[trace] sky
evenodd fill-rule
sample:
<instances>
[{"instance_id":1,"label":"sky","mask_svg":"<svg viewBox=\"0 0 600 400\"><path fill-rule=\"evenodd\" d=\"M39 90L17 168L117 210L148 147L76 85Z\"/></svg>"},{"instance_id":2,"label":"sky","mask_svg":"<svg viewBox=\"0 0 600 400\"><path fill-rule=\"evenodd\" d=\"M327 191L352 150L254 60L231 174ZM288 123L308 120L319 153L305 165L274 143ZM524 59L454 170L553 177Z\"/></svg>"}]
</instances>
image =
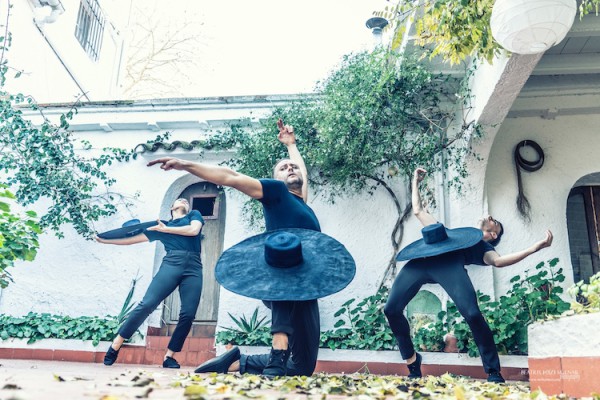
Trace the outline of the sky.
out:
<instances>
[{"instance_id":1,"label":"sky","mask_svg":"<svg viewBox=\"0 0 600 400\"><path fill-rule=\"evenodd\" d=\"M340 60L343 55L371 47L373 43L373 35L365 24L375 10L385 7L385 0L304 0L300 1L278 0L168 0L147 0L155 1L153 14L169 20L168 26L173 27L183 20L187 21L200 37L193 51L195 60L176 76L182 81L177 83L180 95L192 97L304 93L313 91L317 81L324 79Z\"/></svg>"}]
</instances>

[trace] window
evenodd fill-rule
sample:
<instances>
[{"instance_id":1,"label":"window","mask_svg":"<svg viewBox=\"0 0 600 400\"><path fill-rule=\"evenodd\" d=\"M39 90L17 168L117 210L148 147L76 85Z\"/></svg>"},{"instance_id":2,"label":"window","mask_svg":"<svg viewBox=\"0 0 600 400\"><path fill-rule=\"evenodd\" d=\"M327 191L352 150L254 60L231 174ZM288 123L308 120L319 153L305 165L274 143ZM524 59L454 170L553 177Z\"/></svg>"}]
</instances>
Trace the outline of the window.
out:
<instances>
[{"instance_id":1,"label":"window","mask_svg":"<svg viewBox=\"0 0 600 400\"><path fill-rule=\"evenodd\" d=\"M218 218L218 205L216 201L217 197L213 195L213 196L204 197L206 196L192 198L192 210L198 210L202 215L204 219L214 219Z\"/></svg>"},{"instance_id":2,"label":"window","mask_svg":"<svg viewBox=\"0 0 600 400\"><path fill-rule=\"evenodd\" d=\"M85 51L93 61L98 61L101 47L105 21L100 7L97 0L81 0L77 19L77 23L75 31L75 36Z\"/></svg>"}]
</instances>

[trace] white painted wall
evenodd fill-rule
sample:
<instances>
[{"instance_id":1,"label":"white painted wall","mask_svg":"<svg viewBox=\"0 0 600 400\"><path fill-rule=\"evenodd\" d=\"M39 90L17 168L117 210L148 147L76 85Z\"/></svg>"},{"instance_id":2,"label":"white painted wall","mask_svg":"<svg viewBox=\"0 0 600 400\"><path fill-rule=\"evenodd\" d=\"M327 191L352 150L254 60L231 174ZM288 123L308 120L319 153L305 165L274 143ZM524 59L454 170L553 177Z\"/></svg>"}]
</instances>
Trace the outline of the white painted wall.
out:
<instances>
[{"instance_id":1,"label":"white painted wall","mask_svg":"<svg viewBox=\"0 0 600 400\"><path fill-rule=\"evenodd\" d=\"M85 92L89 100L101 100L119 98L118 83L121 67L121 50L123 46L122 28L126 26L129 14L130 0L104 0L100 3L107 15L99 60L94 62L86 53L75 37L75 31L80 0L61 0L65 12L59 15L55 22L45 23L40 21L51 11L49 7L36 7L28 0L11 1L13 6L10 12L9 27L13 40L10 50L6 55L12 68L24 71L19 78L13 79L16 71L8 73L6 87L10 92L33 96L38 103L59 102L72 102ZM0 0L0 15L5 15L8 0Z\"/></svg>"},{"instance_id":2,"label":"white painted wall","mask_svg":"<svg viewBox=\"0 0 600 400\"><path fill-rule=\"evenodd\" d=\"M118 313L129 288L131 279L139 273L141 277L134 298L135 302L140 300L163 254L160 245L145 243L129 246L104 245L82 239L67 228L64 239L60 240L51 235L41 237L41 249L34 263L21 263L11 270L16 282L0 293L0 313L23 315L30 311L74 315L102 315ZM198 126L194 128L174 129L173 139L188 140L198 139L207 133L202 128L226 119L243 116L258 118L274 104L281 103L281 97L264 103L250 104L234 99L226 101L208 101L200 105L184 100L174 105L141 103L135 105L81 107L72 124L77 136L90 141L96 151L105 146L119 146L129 148L153 138L165 129L156 130L148 128L164 125ZM319 218L323 231L341 241L356 259L357 271L355 279L344 291L321 300L323 329L331 328L336 320L333 316L343 302L351 298L361 299L374 293L392 252L389 236L396 217L395 209L385 190L377 190L373 196L364 195L338 199L335 204L330 204L313 190L309 203ZM191 160L217 164L232 154L207 152L201 159L198 152L179 149L173 152L160 151L143 155L133 162L114 165L109 172L118 180L113 190L131 195L139 191L140 196L134 207L128 210L122 209L120 214L97 223L95 228L99 231L115 228L131 218L138 218L143 221L168 217L168 206L185 187L200 180L196 177L179 171L164 172L157 167L146 168L147 161L166 154ZM228 189L226 193L227 212L224 247L227 248L252 235L241 223L240 212L244 197ZM227 313L250 315L258 305L266 312L261 302L241 297L222 289L219 312L219 325L231 325ZM418 229L407 228L406 236L411 242L420 234ZM57 118L63 108L52 108L45 111L45 116ZM159 326L161 313L159 309L150 318L150 325ZM412 221L411 226L418 226Z\"/></svg>"},{"instance_id":3,"label":"white painted wall","mask_svg":"<svg viewBox=\"0 0 600 400\"><path fill-rule=\"evenodd\" d=\"M532 268L539 262L559 256L561 265L565 270L566 280L563 284L567 287L573 284L573 277L569 249L566 215L567 196L575 183L581 177L600 170L597 155L600 142L596 127L600 124L600 115L584 115L560 116L552 120L535 117L506 119L495 140L488 164L486 179L490 212L504 223L507 232L497 250L501 253L506 253L521 249L542 238L546 229L551 229L554 234L552 247L540 251L517 265L501 269L493 269L497 291L501 293L508 289L510 277L528 268ZM537 172L522 174L524 190L532 209L532 221L529 225L519 217L516 208L517 185L515 167L512 159L514 146L519 142L526 139L533 139L543 148L546 157L544 166Z\"/></svg>"},{"instance_id":4,"label":"white painted wall","mask_svg":"<svg viewBox=\"0 0 600 400\"><path fill-rule=\"evenodd\" d=\"M497 250L502 254L521 249L542 238L545 229L551 228L556 236L553 246L535 254L519 264L503 269L475 266L469 267L476 288L497 296L509 289L509 279L540 261L559 256L567 276L566 287L572 282L565 217L566 197L573 184L582 176L599 171L594 158L599 139L592 129L600 123L599 115L576 115L547 120L536 117L508 118L492 140L488 164L471 170L470 184L485 182L485 188L474 187L459 198L452 197L448 211L452 227L471 225L477 221L466 221L465 214L478 215L486 209L505 224L506 234ZM48 235L42 237L40 254L34 263L21 263L12 270L16 283L0 293L0 313L22 315L30 311L80 315L117 314L128 290L130 281L138 272L142 276L134 300L141 298L160 259L162 249L153 244L140 244L132 246L109 246L86 241L67 231L63 241ZM240 98L167 101L91 106L81 108L72 125L78 136L86 138L97 148L112 145L130 147L153 138L168 126L182 126L174 129L173 139L193 140L202 137L213 123L242 116L258 118L274 104L286 100L280 97L275 100ZM344 291L320 300L323 329L330 329L337 318L332 317L341 304L351 298L361 299L374 293L391 254L389 236L396 216L394 207L384 191L378 189L372 197L367 195L339 199L330 205L313 191L309 203L319 217L323 231L341 241L357 260L357 275ZM176 171L166 172L145 166L147 161L164 154L200 161L198 152L178 150L172 153L161 151L144 155L134 161L113 166L111 171L118 180L115 190L131 194L139 192L140 196L134 208L97 224L98 231L112 228L131 218L146 220L167 216L167 206L184 187L199 180L195 177ZM536 140L546 151L546 163L539 172L524 175L525 190L533 208L532 223L527 226L517 215L515 206L516 184L512 155L514 145L525 138ZM241 195L227 191L227 215L224 247L228 248L252 234L240 223ZM222 289L220 299L219 326L232 326L227 313L250 315L258 305L264 315L266 310L259 301L249 300ZM420 224L412 217L407 223L403 245L420 238ZM207 152L201 161L217 164L232 154ZM160 310L149 320L152 325L159 325ZM58 109L47 109L46 115L56 118ZM473 191L481 195L472 196Z\"/></svg>"}]
</instances>

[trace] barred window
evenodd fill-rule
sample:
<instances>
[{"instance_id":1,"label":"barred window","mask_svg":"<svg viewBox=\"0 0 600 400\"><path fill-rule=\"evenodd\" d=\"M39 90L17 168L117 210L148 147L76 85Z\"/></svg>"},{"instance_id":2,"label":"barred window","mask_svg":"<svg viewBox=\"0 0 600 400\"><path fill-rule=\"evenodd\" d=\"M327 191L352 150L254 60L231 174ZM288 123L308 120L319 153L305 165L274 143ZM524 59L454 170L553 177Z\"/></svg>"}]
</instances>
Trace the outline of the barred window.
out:
<instances>
[{"instance_id":1,"label":"barred window","mask_svg":"<svg viewBox=\"0 0 600 400\"><path fill-rule=\"evenodd\" d=\"M75 36L85 51L94 62L98 60L102 43L103 34L105 21L98 0L81 0L77 19L77 23L75 31Z\"/></svg>"}]
</instances>

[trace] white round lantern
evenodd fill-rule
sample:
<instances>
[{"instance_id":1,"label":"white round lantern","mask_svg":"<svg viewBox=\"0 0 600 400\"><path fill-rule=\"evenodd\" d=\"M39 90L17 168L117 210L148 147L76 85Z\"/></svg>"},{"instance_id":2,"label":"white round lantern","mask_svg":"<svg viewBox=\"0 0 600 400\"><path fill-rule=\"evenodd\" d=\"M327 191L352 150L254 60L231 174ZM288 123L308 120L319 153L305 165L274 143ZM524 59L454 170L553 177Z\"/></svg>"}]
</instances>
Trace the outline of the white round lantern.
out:
<instances>
[{"instance_id":1,"label":"white round lantern","mask_svg":"<svg viewBox=\"0 0 600 400\"><path fill-rule=\"evenodd\" d=\"M534 54L543 52L561 41L570 29L573 23L577 10L576 0L496 0L492 11L491 26L492 34L496 41L506 49L517 54Z\"/></svg>"}]
</instances>

